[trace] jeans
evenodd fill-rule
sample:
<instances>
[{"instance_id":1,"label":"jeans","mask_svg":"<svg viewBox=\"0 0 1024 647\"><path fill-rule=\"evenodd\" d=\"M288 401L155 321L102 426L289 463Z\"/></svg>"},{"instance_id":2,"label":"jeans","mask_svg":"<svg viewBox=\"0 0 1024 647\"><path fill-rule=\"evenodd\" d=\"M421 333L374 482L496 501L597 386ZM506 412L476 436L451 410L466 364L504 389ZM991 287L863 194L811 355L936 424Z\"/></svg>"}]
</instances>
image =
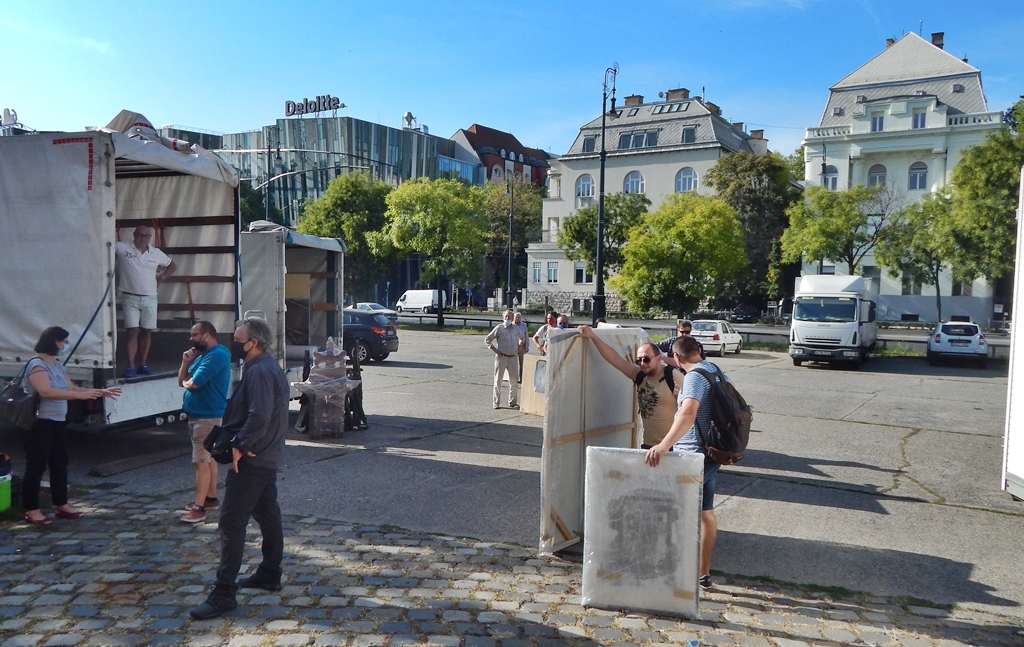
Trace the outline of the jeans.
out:
<instances>
[{"instance_id":1,"label":"jeans","mask_svg":"<svg viewBox=\"0 0 1024 647\"><path fill-rule=\"evenodd\" d=\"M261 531L263 560L255 574L260 580L280 582L284 543L281 514L277 499L276 470L248 464L244 456L239 463L239 472L228 470L218 526L221 537L221 558L216 577L215 591L233 597L237 590L236 579L242 563L245 541L246 528L250 517L256 521Z\"/></svg>"},{"instance_id":2,"label":"jeans","mask_svg":"<svg viewBox=\"0 0 1024 647\"><path fill-rule=\"evenodd\" d=\"M66 422L36 417L32 430L28 433L25 444L26 468L22 488L22 501L24 510L36 510L40 508L39 493L43 474L49 469L50 492L52 505L57 507L68 503L68 456Z\"/></svg>"}]
</instances>

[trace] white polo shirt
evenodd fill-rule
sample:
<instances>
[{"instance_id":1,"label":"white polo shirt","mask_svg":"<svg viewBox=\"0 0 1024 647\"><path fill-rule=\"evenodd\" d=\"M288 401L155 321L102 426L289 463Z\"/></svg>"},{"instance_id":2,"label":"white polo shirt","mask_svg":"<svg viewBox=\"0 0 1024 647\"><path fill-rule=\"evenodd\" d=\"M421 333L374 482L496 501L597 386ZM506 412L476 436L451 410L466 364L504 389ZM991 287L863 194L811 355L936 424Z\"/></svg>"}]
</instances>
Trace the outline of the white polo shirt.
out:
<instances>
[{"instance_id":1,"label":"white polo shirt","mask_svg":"<svg viewBox=\"0 0 1024 647\"><path fill-rule=\"evenodd\" d=\"M156 279L158 268L167 266L171 263L171 259L159 249L148 245L146 251L140 253L133 242L117 241L116 246L116 259L121 291L138 295L157 296L157 283Z\"/></svg>"}]
</instances>

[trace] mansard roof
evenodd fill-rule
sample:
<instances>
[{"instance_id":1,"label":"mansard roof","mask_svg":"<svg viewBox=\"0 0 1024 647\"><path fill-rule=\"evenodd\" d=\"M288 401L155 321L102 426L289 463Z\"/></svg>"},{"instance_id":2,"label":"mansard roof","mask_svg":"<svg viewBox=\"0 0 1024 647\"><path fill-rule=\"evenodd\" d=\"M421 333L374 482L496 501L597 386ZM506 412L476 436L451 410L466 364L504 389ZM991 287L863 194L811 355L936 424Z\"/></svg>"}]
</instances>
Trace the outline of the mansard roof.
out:
<instances>
[{"instance_id":1,"label":"mansard roof","mask_svg":"<svg viewBox=\"0 0 1024 647\"><path fill-rule=\"evenodd\" d=\"M980 74L980 70L913 33L908 33L830 88L832 91L838 90L884 84L896 84L902 82L915 81L976 74Z\"/></svg>"}]
</instances>

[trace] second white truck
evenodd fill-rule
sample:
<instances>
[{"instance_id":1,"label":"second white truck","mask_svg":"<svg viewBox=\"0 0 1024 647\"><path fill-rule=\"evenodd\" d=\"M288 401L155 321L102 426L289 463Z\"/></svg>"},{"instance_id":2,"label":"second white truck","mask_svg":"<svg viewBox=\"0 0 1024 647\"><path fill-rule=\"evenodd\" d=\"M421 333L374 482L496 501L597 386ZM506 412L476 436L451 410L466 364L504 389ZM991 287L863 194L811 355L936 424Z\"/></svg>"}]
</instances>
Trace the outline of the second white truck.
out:
<instances>
[{"instance_id":1,"label":"second white truck","mask_svg":"<svg viewBox=\"0 0 1024 647\"><path fill-rule=\"evenodd\" d=\"M856 369L875 346L877 337L876 313L878 298L877 284L871 279L860 276L806 275L796 279L789 351L795 367L806 361L848 364Z\"/></svg>"}]
</instances>

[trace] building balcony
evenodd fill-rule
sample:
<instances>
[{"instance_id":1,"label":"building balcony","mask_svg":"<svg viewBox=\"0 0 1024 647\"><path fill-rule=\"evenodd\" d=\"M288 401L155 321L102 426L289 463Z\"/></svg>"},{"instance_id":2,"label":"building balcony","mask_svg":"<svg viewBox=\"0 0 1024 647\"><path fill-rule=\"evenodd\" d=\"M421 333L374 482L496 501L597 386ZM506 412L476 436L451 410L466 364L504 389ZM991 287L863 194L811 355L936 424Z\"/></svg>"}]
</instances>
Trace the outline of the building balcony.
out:
<instances>
[{"instance_id":1,"label":"building balcony","mask_svg":"<svg viewBox=\"0 0 1024 647\"><path fill-rule=\"evenodd\" d=\"M887 134L914 132L918 131L923 132L933 131L937 128L929 127L916 129L908 128L887 129L879 132L862 132L854 133L853 125L844 125L809 128L805 130L805 140L833 138L850 136L854 134L861 135L883 136ZM940 128L946 127L951 128L972 127L990 125L999 125L1002 121L1003 113L999 111L965 114L947 115L943 124ZM934 115L930 115L928 119L934 119Z\"/></svg>"},{"instance_id":2,"label":"building balcony","mask_svg":"<svg viewBox=\"0 0 1024 647\"><path fill-rule=\"evenodd\" d=\"M852 131L852 126L847 125L835 126L812 128L806 129L805 135L805 139L834 137L850 135Z\"/></svg>"},{"instance_id":3,"label":"building balcony","mask_svg":"<svg viewBox=\"0 0 1024 647\"><path fill-rule=\"evenodd\" d=\"M947 125L952 126L981 124L1002 123L1003 114L1000 110L994 112L967 114L960 114L947 116Z\"/></svg>"}]
</instances>

